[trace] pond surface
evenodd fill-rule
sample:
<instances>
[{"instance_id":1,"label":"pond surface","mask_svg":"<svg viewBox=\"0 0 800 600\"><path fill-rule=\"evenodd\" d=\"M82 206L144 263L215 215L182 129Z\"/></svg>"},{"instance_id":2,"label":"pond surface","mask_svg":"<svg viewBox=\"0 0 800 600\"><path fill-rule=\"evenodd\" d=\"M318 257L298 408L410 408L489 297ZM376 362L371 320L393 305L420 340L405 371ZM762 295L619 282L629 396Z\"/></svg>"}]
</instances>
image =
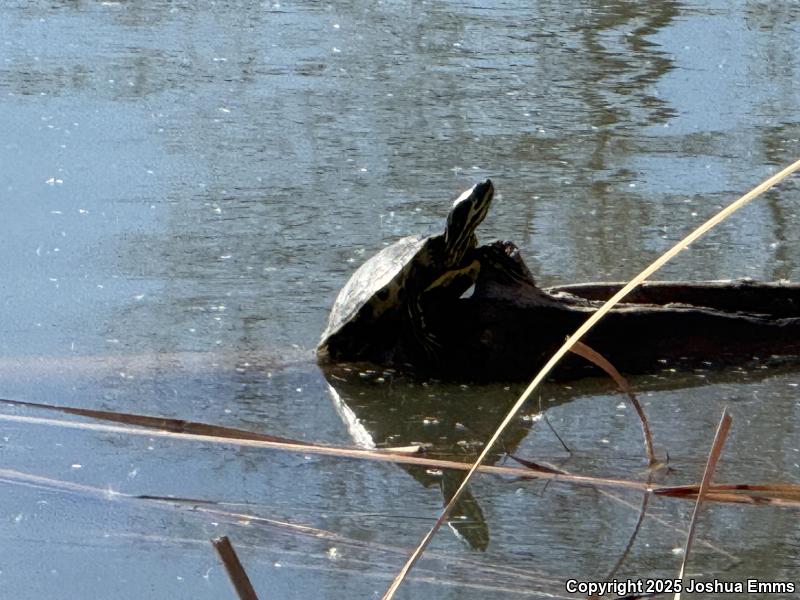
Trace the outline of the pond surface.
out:
<instances>
[{"instance_id":1,"label":"pond surface","mask_svg":"<svg viewBox=\"0 0 800 600\"><path fill-rule=\"evenodd\" d=\"M450 200L477 180L491 175L499 193L479 236L514 240L542 285L629 278L710 214L800 155L800 7L795 3L658 1L648 3L391 1L312 2L13 0L0 7L0 301L0 397L172 417L339 445L428 443L434 456L472 458L522 386L460 386L374 378L333 391L315 364L312 353L337 291L362 261L402 235L441 230ZM257 590L266 598L378 598L439 512L452 476L391 465L4 420L0 442L5 470L2 479L0 589L7 598L233 598L209 538L229 534ZM603 580L623 555L642 499L633 493L483 476L476 479L453 527L442 530L397 597L404 598L567 597L565 579ZM757 369L724 373L660 373L632 380L648 412L659 452L670 456L669 484L698 482L723 405L735 420L719 469L718 481L797 482L800 478L800 372ZM644 480L646 472L636 416L608 382L593 380L542 388L504 438L505 451L581 473ZM729 220L660 273L663 279L800 279L800 180L795 176ZM688 572L704 579L798 581L800 532L796 510L714 504L704 508ZM620 578L676 576L692 503L652 498L642 529L615 575ZM125 498L109 492L223 501L215 513ZM540 406L573 452L569 455L537 414ZM36 410L4 407L2 415L54 418Z\"/></svg>"}]
</instances>

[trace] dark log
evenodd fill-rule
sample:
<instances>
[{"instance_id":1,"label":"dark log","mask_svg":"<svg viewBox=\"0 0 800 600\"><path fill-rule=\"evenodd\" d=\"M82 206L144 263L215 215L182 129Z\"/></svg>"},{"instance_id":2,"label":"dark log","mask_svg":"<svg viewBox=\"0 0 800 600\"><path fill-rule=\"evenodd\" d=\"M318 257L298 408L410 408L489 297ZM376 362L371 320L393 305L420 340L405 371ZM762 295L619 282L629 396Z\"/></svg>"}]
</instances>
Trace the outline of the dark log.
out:
<instances>
[{"instance_id":1,"label":"dark log","mask_svg":"<svg viewBox=\"0 0 800 600\"><path fill-rule=\"evenodd\" d=\"M612 310L588 335L585 342L608 359L621 371L628 373L652 372L669 367L715 367L746 364L770 359L776 355L788 358L800 354L800 287L796 284L763 284L747 281L734 282L668 282L646 283L625 302ZM448 351L437 370L449 377L482 380L528 380L564 341L604 301L621 288L623 283L591 283L542 290L536 286L514 245L505 241L485 246L481 273L473 295L438 313L437 323ZM556 377L568 378L597 372L579 357L566 357L555 373Z\"/></svg>"},{"instance_id":2,"label":"dark log","mask_svg":"<svg viewBox=\"0 0 800 600\"><path fill-rule=\"evenodd\" d=\"M514 243L496 242L478 249L482 267L472 296L457 299L432 296L425 299L425 315L441 346L433 358L408 341L401 328L385 322L379 344L364 336L361 357L381 365L405 368L423 376L472 381L520 381L530 379L566 338L576 330L603 302L621 288L621 283L587 283L541 290L536 284ZM751 281L727 282L647 282L611 311L583 340L625 373L653 372L671 367L681 368L712 367L794 361L800 356L800 285L788 283L759 283ZM554 372L556 379L598 374L598 369L577 356L568 356Z\"/></svg>"},{"instance_id":3,"label":"dark log","mask_svg":"<svg viewBox=\"0 0 800 600\"><path fill-rule=\"evenodd\" d=\"M661 281L647 282L630 293L625 299L625 303L664 306L671 304L682 304L710 308L726 312L738 312L764 315L770 318L800 317L800 285L787 283L767 283L744 279L734 281L681 282ZM619 282L574 284L549 288L545 291L552 294L566 293L586 299L597 301L605 301L621 289L625 284Z\"/></svg>"}]
</instances>

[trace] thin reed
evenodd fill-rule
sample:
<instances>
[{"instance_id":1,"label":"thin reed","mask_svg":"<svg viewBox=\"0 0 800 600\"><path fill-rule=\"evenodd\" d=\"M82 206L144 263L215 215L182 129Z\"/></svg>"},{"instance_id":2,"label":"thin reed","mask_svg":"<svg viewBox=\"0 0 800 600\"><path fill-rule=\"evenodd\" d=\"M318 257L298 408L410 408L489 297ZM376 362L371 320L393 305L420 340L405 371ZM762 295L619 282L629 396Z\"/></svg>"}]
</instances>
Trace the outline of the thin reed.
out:
<instances>
[{"instance_id":1,"label":"thin reed","mask_svg":"<svg viewBox=\"0 0 800 600\"><path fill-rule=\"evenodd\" d=\"M227 536L221 536L216 538L212 539L211 543L217 552L225 568L231 582L240 600L259 600L254 588L234 548Z\"/></svg>"},{"instance_id":2,"label":"thin reed","mask_svg":"<svg viewBox=\"0 0 800 600\"><path fill-rule=\"evenodd\" d=\"M683 557L678 576L678 580L683 580L686 566L691 549L699 513L713 477L721 453L732 423L732 419L725 408L721 417L707 461L700 486L697 494L696 501L692 515L683 554ZM674 600L681 600L681 591L677 590L674 595Z\"/></svg>"}]
</instances>

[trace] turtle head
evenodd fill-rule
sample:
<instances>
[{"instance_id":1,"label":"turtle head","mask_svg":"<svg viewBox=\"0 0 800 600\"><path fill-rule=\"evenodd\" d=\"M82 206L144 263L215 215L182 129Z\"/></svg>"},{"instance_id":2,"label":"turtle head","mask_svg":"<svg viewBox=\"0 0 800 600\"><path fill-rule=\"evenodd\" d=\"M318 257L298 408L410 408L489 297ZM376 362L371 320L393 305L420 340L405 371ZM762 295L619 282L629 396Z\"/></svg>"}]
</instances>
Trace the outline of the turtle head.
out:
<instances>
[{"instance_id":1,"label":"turtle head","mask_svg":"<svg viewBox=\"0 0 800 600\"><path fill-rule=\"evenodd\" d=\"M485 217L492 201L494 190L491 180L487 179L461 194L454 202L447 219L447 226L445 232L445 245L448 262L455 264L460 263L469 249L475 245L475 230Z\"/></svg>"}]
</instances>

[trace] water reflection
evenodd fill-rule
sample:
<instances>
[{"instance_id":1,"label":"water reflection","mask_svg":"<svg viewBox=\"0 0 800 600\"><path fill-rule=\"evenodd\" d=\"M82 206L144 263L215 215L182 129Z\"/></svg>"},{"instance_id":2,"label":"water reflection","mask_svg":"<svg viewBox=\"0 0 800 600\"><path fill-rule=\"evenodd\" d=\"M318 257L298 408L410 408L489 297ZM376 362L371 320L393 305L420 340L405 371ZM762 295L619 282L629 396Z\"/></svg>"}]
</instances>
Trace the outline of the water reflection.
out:
<instances>
[{"instance_id":1,"label":"water reflection","mask_svg":"<svg viewBox=\"0 0 800 600\"><path fill-rule=\"evenodd\" d=\"M331 398L354 443L367 448L379 448L421 445L428 457L474 462L496 423L500 422L515 399L508 388L479 386L475 387L420 384L388 372L359 371L348 368L333 368L325 371ZM452 529L474 549L485 550L489 546L490 532L479 503L468 488L454 508L448 523ZM464 473L410 466L401 467L425 487L440 486L444 505L449 501L461 482ZM514 422L506 431L494 452L488 457L485 464L492 464L513 451L528 432L534 420L533 415L525 415Z\"/></svg>"}]
</instances>

